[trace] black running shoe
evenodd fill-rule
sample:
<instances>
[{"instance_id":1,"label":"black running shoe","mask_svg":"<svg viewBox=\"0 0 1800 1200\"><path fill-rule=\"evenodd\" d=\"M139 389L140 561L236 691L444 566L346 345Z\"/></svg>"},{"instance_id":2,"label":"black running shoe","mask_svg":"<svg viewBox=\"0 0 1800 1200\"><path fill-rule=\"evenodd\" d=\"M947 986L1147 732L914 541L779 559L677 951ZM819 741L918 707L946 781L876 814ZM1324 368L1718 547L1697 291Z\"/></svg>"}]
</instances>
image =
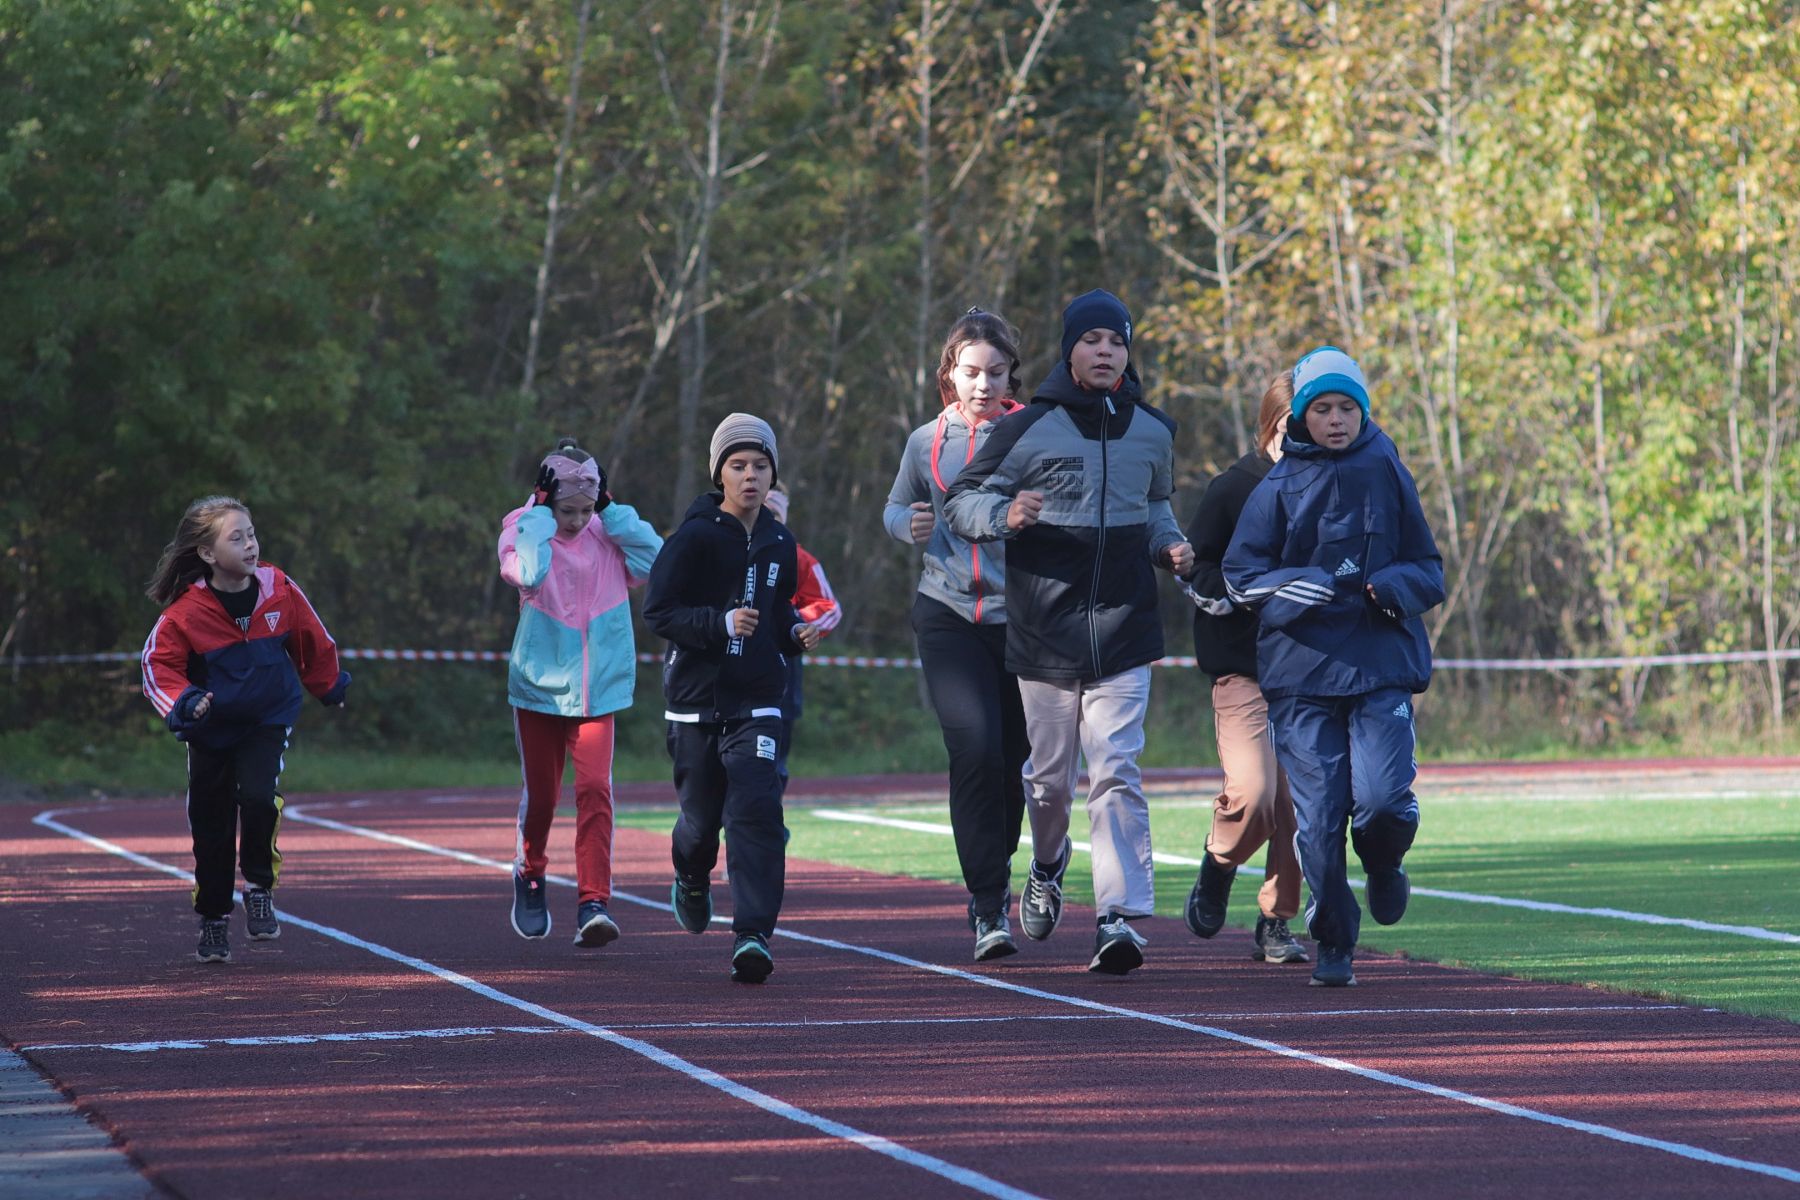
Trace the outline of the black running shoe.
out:
<instances>
[{"instance_id":1,"label":"black running shoe","mask_svg":"<svg viewBox=\"0 0 1800 1200\"><path fill-rule=\"evenodd\" d=\"M273 907L271 893L268 889L252 887L245 890L244 897L247 931L251 940L271 940L279 937L281 931L278 917Z\"/></svg>"},{"instance_id":2,"label":"black running shoe","mask_svg":"<svg viewBox=\"0 0 1800 1200\"><path fill-rule=\"evenodd\" d=\"M598 900L588 900L579 902L577 914L577 932L574 941L577 946L595 948L607 945L619 936L620 929L608 913L607 904Z\"/></svg>"},{"instance_id":3,"label":"black running shoe","mask_svg":"<svg viewBox=\"0 0 1800 1200\"><path fill-rule=\"evenodd\" d=\"M697 885L689 883L677 873L671 888L671 905L678 925L688 932L698 935L706 932L713 915L710 880L706 880Z\"/></svg>"},{"instance_id":4,"label":"black running shoe","mask_svg":"<svg viewBox=\"0 0 1800 1200\"><path fill-rule=\"evenodd\" d=\"M200 925L200 937L197 949L197 959L201 962L224 962L229 961L231 954L228 938L228 920L224 918L202 918Z\"/></svg>"},{"instance_id":5,"label":"black running shoe","mask_svg":"<svg viewBox=\"0 0 1800 1200\"><path fill-rule=\"evenodd\" d=\"M1144 963L1142 948L1147 940L1133 929L1123 916L1113 915L1100 918L1096 934L1095 953L1087 968L1091 972L1123 976Z\"/></svg>"},{"instance_id":6,"label":"black running shoe","mask_svg":"<svg viewBox=\"0 0 1800 1200\"><path fill-rule=\"evenodd\" d=\"M978 962L990 961L1017 954L1018 948L1011 932L1009 919L1005 911L992 914L979 914L974 919L974 960Z\"/></svg>"},{"instance_id":7,"label":"black running shoe","mask_svg":"<svg viewBox=\"0 0 1800 1200\"><path fill-rule=\"evenodd\" d=\"M1066 837L1057 864L1047 868L1034 858L1030 866L1020 909L1021 926L1029 939L1041 941L1048 938L1059 924L1062 911L1062 882L1072 856L1072 841Z\"/></svg>"},{"instance_id":8,"label":"black running shoe","mask_svg":"<svg viewBox=\"0 0 1800 1200\"><path fill-rule=\"evenodd\" d=\"M760 984L765 981L774 969L772 957L767 940L763 935L752 933L738 933L735 940L731 969L731 979L735 982Z\"/></svg>"},{"instance_id":9,"label":"black running shoe","mask_svg":"<svg viewBox=\"0 0 1800 1200\"><path fill-rule=\"evenodd\" d=\"M1404 868L1397 866L1387 870L1368 872L1366 887L1367 908L1371 917L1379 924L1386 926L1395 924L1404 916L1410 895L1410 883Z\"/></svg>"},{"instance_id":10,"label":"black running shoe","mask_svg":"<svg viewBox=\"0 0 1800 1200\"><path fill-rule=\"evenodd\" d=\"M1305 963L1310 961L1308 954L1291 932L1285 919L1259 916L1254 936L1253 960L1274 963Z\"/></svg>"},{"instance_id":11,"label":"black running shoe","mask_svg":"<svg viewBox=\"0 0 1800 1200\"><path fill-rule=\"evenodd\" d=\"M1187 902L1184 914L1186 926L1198 937L1208 939L1216 935L1225 922L1230 892L1237 868L1233 866L1221 866L1208 851L1204 855L1198 875Z\"/></svg>"},{"instance_id":12,"label":"black running shoe","mask_svg":"<svg viewBox=\"0 0 1800 1200\"><path fill-rule=\"evenodd\" d=\"M511 925L520 936L529 939L543 938L550 932L552 921L546 902L544 880L515 873L513 877L514 897L511 912Z\"/></svg>"},{"instance_id":13,"label":"black running shoe","mask_svg":"<svg viewBox=\"0 0 1800 1200\"><path fill-rule=\"evenodd\" d=\"M1352 948L1321 943L1318 948L1319 961L1311 975L1310 986L1319 987L1355 987L1357 983L1352 967Z\"/></svg>"}]
</instances>

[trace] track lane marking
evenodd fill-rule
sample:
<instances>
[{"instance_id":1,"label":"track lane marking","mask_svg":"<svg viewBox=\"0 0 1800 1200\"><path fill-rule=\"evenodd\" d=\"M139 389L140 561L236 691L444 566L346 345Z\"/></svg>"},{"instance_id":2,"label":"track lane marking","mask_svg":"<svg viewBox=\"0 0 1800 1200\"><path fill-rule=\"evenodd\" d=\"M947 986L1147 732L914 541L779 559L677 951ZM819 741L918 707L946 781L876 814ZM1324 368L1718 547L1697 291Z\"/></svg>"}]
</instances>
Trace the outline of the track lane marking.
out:
<instances>
[{"instance_id":1,"label":"track lane marking","mask_svg":"<svg viewBox=\"0 0 1800 1200\"><path fill-rule=\"evenodd\" d=\"M1718 933L1800 946L1800 935L1753 926L1726 925L1689 918L1680 918L1609 908L1578 907L1559 903L1415 886L1410 889L1411 895L1542 912L1602 918L1656 926L1678 926L1709 933ZM865 824L952 837L954 830L948 825L828 809L811 809L809 814L823 819L841 822ZM1200 866L1200 859L1154 851L1154 862L1170 865ZM1246 865L1239 868L1240 873L1262 876L1263 870ZM1091 844L1072 840L1074 850L1091 853ZM1361 879L1348 880L1352 888L1362 889L1366 886Z\"/></svg>"},{"instance_id":2,"label":"track lane marking","mask_svg":"<svg viewBox=\"0 0 1800 1200\"><path fill-rule=\"evenodd\" d=\"M514 1034L532 1035L572 1033L577 1031L555 1025L490 1025L385 1031L368 1030L121 1042L38 1043L21 1046L20 1051L109 1051L132 1054L225 1047L248 1048L372 1042L386 1043ZM607 1027L617 1031L780 1030L859 1027L920 1027L1050 1022L1116 1021L1126 1019L1113 1014L1083 1013L1052 1013L926 1018L858 1018L781 1021L714 1021L613 1023ZM1610 1012L1716 1012L1720 1010L1696 1010L1680 1005L1611 1005L1501 1008L1430 1008L1358 1009L1246 1013L1180 1013L1171 1015L1194 1020L1272 1020L1284 1018L1334 1018L1369 1015L1560 1015Z\"/></svg>"},{"instance_id":3,"label":"track lane marking","mask_svg":"<svg viewBox=\"0 0 1800 1200\"><path fill-rule=\"evenodd\" d=\"M776 1116L929 1173L998 1200L1042 1200L1034 1194L802 1108L738 1082L646 1042L514 996L459 973L324 924L300 917L285 909L280 913L284 922L455 985L484 998L619 1047L713 1089ZM54 809L37 815L32 823L59 832L89 846L185 881L191 879L191 872L160 862L60 822Z\"/></svg>"},{"instance_id":4,"label":"track lane marking","mask_svg":"<svg viewBox=\"0 0 1800 1200\"><path fill-rule=\"evenodd\" d=\"M1092 1012L1106 1013L1190 1032L1484 1110L1668 1154L1709 1165L1720 1166L1800 1184L1800 1170L1716 1153L1696 1146L1635 1134L1614 1127L1574 1119L1434 1084L1209 1025L1039 989L949 966L922 961L889 951L779 928L775 936L822 947L857 954L908 968ZM317 816L291 805L284 813L288 818L452 859L511 872L512 865L406 837ZM672 911L670 904L615 890L613 898L664 912ZM546 880L574 887L569 878L546 874Z\"/></svg>"}]
</instances>

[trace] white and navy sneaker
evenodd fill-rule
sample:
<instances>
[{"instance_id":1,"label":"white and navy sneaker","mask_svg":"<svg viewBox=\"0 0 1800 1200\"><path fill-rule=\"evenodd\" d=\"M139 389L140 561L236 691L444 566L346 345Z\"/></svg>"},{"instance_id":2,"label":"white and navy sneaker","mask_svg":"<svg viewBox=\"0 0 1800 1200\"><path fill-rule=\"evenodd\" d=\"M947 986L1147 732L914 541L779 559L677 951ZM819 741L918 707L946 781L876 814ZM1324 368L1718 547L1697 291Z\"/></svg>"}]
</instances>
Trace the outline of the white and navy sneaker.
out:
<instances>
[{"instance_id":1,"label":"white and navy sneaker","mask_svg":"<svg viewBox=\"0 0 1800 1200\"><path fill-rule=\"evenodd\" d=\"M1054 867L1046 868L1034 858L1030 866L1020 909L1021 927L1030 939L1040 941L1048 938L1059 924L1062 910L1062 882L1072 855L1072 842L1066 836L1060 856Z\"/></svg>"}]
</instances>

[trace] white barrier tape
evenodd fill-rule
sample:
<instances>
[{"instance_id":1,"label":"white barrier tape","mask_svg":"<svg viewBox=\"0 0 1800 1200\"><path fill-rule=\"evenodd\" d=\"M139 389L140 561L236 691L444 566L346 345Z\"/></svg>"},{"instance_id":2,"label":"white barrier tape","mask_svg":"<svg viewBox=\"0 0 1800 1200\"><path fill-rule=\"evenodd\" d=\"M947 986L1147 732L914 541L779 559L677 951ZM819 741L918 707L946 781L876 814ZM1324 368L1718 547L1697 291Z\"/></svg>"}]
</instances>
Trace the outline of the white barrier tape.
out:
<instances>
[{"instance_id":1,"label":"white barrier tape","mask_svg":"<svg viewBox=\"0 0 1800 1200\"><path fill-rule=\"evenodd\" d=\"M1635 656L1609 656L1550 659L1435 659L1434 669L1447 670L1552 671L1756 663L1800 659L1800 648L1771 651L1739 651ZM339 651L340 658L358 660L440 662L506 662L509 652L499 651L352 648ZM103 652L83 654L33 655L0 658L0 668L63 664L133 662L141 657L136 652ZM921 659L904 657L808 654L804 660L808 665L856 668L891 668L922 669ZM1167 656L1150 664L1161 668L1195 668L1199 665L1193 656ZM661 663L662 655L640 652L635 659L642 664Z\"/></svg>"}]
</instances>

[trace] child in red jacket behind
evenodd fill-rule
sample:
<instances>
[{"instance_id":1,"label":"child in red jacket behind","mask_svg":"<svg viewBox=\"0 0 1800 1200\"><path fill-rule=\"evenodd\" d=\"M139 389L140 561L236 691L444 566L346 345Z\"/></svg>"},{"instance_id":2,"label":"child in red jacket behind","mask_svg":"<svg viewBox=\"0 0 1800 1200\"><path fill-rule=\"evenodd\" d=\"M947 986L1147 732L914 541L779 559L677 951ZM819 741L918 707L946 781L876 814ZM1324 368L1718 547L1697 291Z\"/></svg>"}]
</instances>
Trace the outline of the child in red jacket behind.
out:
<instances>
[{"instance_id":1,"label":"child in red jacket behind","mask_svg":"<svg viewBox=\"0 0 1800 1200\"><path fill-rule=\"evenodd\" d=\"M812 625L823 639L842 621L842 609L819 560L795 539L798 573L793 605L801 620ZM789 776L787 762L796 723L802 714L804 698L803 686L804 658L797 656L788 660L788 682L782 705L782 730L777 753L777 772L784 792ZM788 524L789 496L778 488L768 494L765 504L778 521Z\"/></svg>"},{"instance_id":2,"label":"child in red jacket behind","mask_svg":"<svg viewBox=\"0 0 1800 1200\"><path fill-rule=\"evenodd\" d=\"M292 726L307 692L329 705L341 707L351 677L340 669L336 646L300 588L279 569L262 561L249 510L237 499L211 495L190 504L154 572L146 594L165 607L142 652L143 690L175 736L189 746L187 811L195 860L194 906L202 921L197 956L203 963L229 960L228 920L233 908L236 870L243 874L247 931L252 941L277 938L281 929L271 901L282 861L276 842L282 805L277 783Z\"/></svg>"}]
</instances>

